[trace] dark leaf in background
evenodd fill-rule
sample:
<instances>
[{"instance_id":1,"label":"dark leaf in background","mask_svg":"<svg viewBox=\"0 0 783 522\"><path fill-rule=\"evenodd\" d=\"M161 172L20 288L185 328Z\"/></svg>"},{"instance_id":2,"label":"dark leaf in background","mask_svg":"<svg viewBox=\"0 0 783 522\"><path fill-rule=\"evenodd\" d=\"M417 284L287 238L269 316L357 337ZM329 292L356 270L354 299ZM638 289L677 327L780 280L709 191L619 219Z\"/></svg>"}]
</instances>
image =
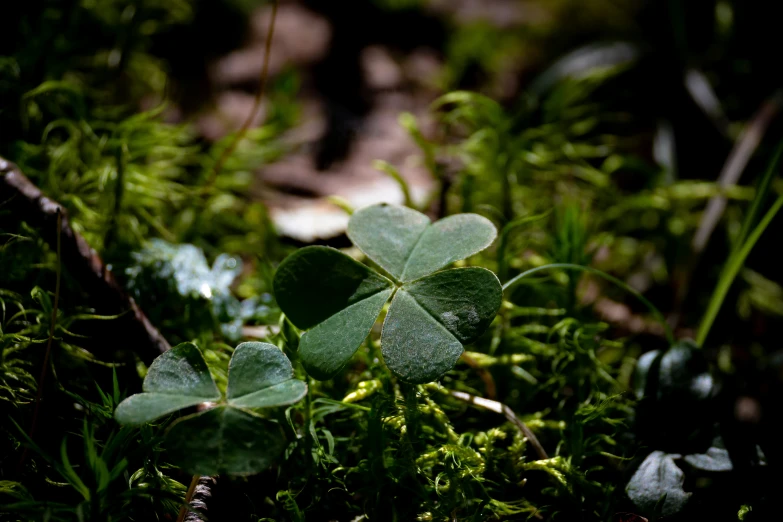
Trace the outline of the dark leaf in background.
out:
<instances>
[{"instance_id":1,"label":"dark leaf in background","mask_svg":"<svg viewBox=\"0 0 783 522\"><path fill-rule=\"evenodd\" d=\"M681 456L658 451L654 451L645 459L630 480L626 489L628 496L640 510L643 514L669 516L677 513L684 508L691 494L683 490L685 476L681 469L675 464L674 459Z\"/></svg>"}]
</instances>

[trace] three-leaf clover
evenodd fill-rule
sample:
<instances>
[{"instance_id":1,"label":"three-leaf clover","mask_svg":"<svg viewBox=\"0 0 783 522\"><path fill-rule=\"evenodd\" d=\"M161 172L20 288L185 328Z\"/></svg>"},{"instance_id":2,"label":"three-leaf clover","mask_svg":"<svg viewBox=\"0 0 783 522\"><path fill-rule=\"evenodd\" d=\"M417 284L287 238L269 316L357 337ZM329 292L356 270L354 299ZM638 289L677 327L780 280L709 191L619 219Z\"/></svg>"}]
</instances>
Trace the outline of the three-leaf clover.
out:
<instances>
[{"instance_id":1,"label":"three-leaf clover","mask_svg":"<svg viewBox=\"0 0 783 522\"><path fill-rule=\"evenodd\" d=\"M364 208L353 214L348 225L348 238L390 277L384 276L335 249L317 246L300 249L282 262L275 275L274 288L279 306L295 326L305 331L299 345L300 358L307 372L318 380L332 378L345 365L368 335L386 302L393 297L382 329L381 348L386 365L402 380L412 383L432 382L452 368L463 351L463 344L473 341L487 329L501 305L502 289L497 277L488 269L471 267L437 271L450 264L481 251L491 244L497 233L492 223L485 218L474 214L458 214L433 223L423 214L408 208L382 204Z\"/></svg>"},{"instance_id":2,"label":"three-leaf clover","mask_svg":"<svg viewBox=\"0 0 783 522\"><path fill-rule=\"evenodd\" d=\"M143 393L134 395L121 402L115 412L116 421L125 425L142 425L184 408L206 403L217 403L211 408L177 420L166 433L166 446L171 459L191 474L212 475L223 473L240 474L258 473L268 467L285 448L285 437L279 424L258 415L250 409L287 405L299 401L307 392L307 384L294 378L290 360L275 346L267 343L247 342L236 347L229 363L228 383L225 399L221 394L210 374L201 352L192 343L183 343L162 354L151 365L143 383Z\"/></svg>"}]
</instances>

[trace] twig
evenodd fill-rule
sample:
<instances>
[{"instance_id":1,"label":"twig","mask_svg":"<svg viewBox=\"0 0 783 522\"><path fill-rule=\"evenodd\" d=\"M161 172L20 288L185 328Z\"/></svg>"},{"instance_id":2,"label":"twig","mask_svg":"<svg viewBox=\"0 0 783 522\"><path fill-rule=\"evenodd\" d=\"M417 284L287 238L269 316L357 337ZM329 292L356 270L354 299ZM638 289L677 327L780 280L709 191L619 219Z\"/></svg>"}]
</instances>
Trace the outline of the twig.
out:
<instances>
[{"instance_id":1,"label":"twig","mask_svg":"<svg viewBox=\"0 0 783 522\"><path fill-rule=\"evenodd\" d=\"M71 227L67 213L58 203L44 196L40 190L11 163L0 157L0 199L12 209L11 215L20 221L25 221L39 231L44 239L51 245L61 243L61 260L63 265L95 303L96 313L111 315L124 314L111 323L106 332L116 343L133 351L148 365L156 357L170 348L169 343L151 323L131 297L127 295L95 251L88 245L84 238Z\"/></svg>"},{"instance_id":2,"label":"twig","mask_svg":"<svg viewBox=\"0 0 783 522\"><path fill-rule=\"evenodd\" d=\"M475 359L463 352L460 358L469 366L477 371L480 378L483 382L485 386L486 395L491 399L495 399L497 394L497 389L496 384L492 375L486 368L482 368Z\"/></svg>"},{"instance_id":3,"label":"twig","mask_svg":"<svg viewBox=\"0 0 783 522\"><path fill-rule=\"evenodd\" d=\"M781 94L777 94L763 104L748 126L741 134L731 152L718 178L717 183L720 188L736 185L747 164L760 143L770 123L780 110ZM692 249L695 254L701 254L726 207L726 196L717 195L710 199L704 212L698 229L692 241Z\"/></svg>"},{"instance_id":4,"label":"twig","mask_svg":"<svg viewBox=\"0 0 783 522\"><path fill-rule=\"evenodd\" d=\"M212 489L216 485L216 481L214 477L204 476L194 476L194 481L192 482L193 490L190 494L190 498L185 500L189 505L182 509L186 509L187 515L181 520L184 522L203 522L208 519L201 514L207 510L207 500L211 498L212 494Z\"/></svg>"},{"instance_id":5,"label":"twig","mask_svg":"<svg viewBox=\"0 0 783 522\"><path fill-rule=\"evenodd\" d=\"M255 97L253 106L247 118L231 142L222 153L215 165L210 176L205 185L205 189L209 189L214 183L222 170L227 159L232 155L239 143L244 137L255 119L262 100L268 75L268 69L270 60L271 46L274 33L276 18L279 4L278 0L273 0L272 5L272 11L268 31L266 37L263 64L259 79L259 85Z\"/></svg>"},{"instance_id":6,"label":"twig","mask_svg":"<svg viewBox=\"0 0 783 522\"><path fill-rule=\"evenodd\" d=\"M522 432L534 448L540 459L549 459L548 455L533 432L519 419L510 407L500 402L476 396L463 392L451 390L449 393L452 397L468 403L503 415Z\"/></svg>"},{"instance_id":7,"label":"twig","mask_svg":"<svg viewBox=\"0 0 783 522\"><path fill-rule=\"evenodd\" d=\"M186 515L190 512L189 505L195 492L197 486L201 477L200 475L194 475L189 486L185 496L183 505L180 510L178 515L177 522L184 522Z\"/></svg>"},{"instance_id":8,"label":"twig","mask_svg":"<svg viewBox=\"0 0 783 522\"><path fill-rule=\"evenodd\" d=\"M197 486L201 477L200 475L193 475L191 482L185 496L183 505L180 510L178 515L177 522L184 522L186 515L190 512L189 505L194 494Z\"/></svg>"}]
</instances>

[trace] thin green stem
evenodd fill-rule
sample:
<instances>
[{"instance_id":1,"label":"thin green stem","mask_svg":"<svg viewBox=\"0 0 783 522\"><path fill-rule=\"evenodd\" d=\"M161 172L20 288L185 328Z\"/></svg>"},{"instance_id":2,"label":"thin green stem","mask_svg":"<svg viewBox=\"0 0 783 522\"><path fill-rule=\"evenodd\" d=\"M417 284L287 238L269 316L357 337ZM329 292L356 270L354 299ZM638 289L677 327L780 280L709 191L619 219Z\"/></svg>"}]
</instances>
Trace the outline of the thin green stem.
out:
<instances>
[{"instance_id":1,"label":"thin green stem","mask_svg":"<svg viewBox=\"0 0 783 522\"><path fill-rule=\"evenodd\" d=\"M392 164L382 160L376 160L373 164L374 168L390 176L398 185L403 193L404 203L405 206L411 208L415 208L415 206L411 195L409 186L406 180Z\"/></svg>"},{"instance_id":2,"label":"thin green stem","mask_svg":"<svg viewBox=\"0 0 783 522\"><path fill-rule=\"evenodd\" d=\"M771 222L783 206L783 196L779 196L775 202L755 228L741 248L733 255L729 259L721 274L719 281L711 298L706 312L699 329L696 342L700 347L704 344L726 296L734 280L742 267L747 257L758 240Z\"/></svg>"},{"instance_id":3,"label":"thin green stem","mask_svg":"<svg viewBox=\"0 0 783 522\"><path fill-rule=\"evenodd\" d=\"M522 226L546 217L550 214L551 210L540 214L532 216L527 216L515 219L504 225L500 233L497 251L498 275L501 280L506 278L508 266L506 260L507 254L507 250L510 234L514 230Z\"/></svg>"},{"instance_id":4,"label":"thin green stem","mask_svg":"<svg viewBox=\"0 0 783 522\"><path fill-rule=\"evenodd\" d=\"M645 305L658 322L663 326L666 338L670 345L674 343L674 336L672 331L661 312L647 299L639 292L628 285L624 282L604 272L594 268L586 266L568 263L554 263L530 269L514 277L503 285L504 292L518 284L523 279L537 272L553 269L574 270L587 272L598 276L614 284L637 298L641 303Z\"/></svg>"},{"instance_id":5,"label":"thin green stem","mask_svg":"<svg viewBox=\"0 0 783 522\"><path fill-rule=\"evenodd\" d=\"M417 386L413 384L403 383L401 381L400 386L404 399L404 414L406 426L406 433L411 446L414 450L419 446L418 442L419 434L419 414L417 392Z\"/></svg>"},{"instance_id":6,"label":"thin green stem","mask_svg":"<svg viewBox=\"0 0 783 522\"><path fill-rule=\"evenodd\" d=\"M742 226L740 234L736 241L735 246L732 252L732 255L741 248L749 234L754 223L760 212L767 195L772 180L776 172L783 148L783 142L781 142L775 152L756 190L756 196L752 202Z\"/></svg>"},{"instance_id":7,"label":"thin green stem","mask_svg":"<svg viewBox=\"0 0 783 522\"><path fill-rule=\"evenodd\" d=\"M56 224L57 228L56 233L56 276L54 300L50 319L49 332L46 349L40 375L38 380L34 410L29 435L30 441L34 438L36 431L39 417L43 391L50 359L56 325L59 301L61 280L61 241L62 219L62 209L57 206L56 215ZM21 473L27 454L27 447L23 451L18 464L18 469Z\"/></svg>"}]
</instances>

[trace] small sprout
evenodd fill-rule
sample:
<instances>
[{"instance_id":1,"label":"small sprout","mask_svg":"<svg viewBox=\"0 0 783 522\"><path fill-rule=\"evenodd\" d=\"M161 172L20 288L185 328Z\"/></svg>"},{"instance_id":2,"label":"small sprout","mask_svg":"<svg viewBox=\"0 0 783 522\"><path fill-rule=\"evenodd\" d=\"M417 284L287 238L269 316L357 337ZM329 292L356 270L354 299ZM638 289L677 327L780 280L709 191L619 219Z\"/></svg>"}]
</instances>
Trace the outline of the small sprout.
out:
<instances>
[{"instance_id":1,"label":"small sprout","mask_svg":"<svg viewBox=\"0 0 783 522\"><path fill-rule=\"evenodd\" d=\"M237 474L252 474L265 470L285 448L285 437L279 424L258 415L252 409L292 404L302 399L307 392L307 384L293 378L293 369L290 362L276 346L267 343L249 342L237 346L229 363L227 394L224 399L210 374L203 356L196 346L190 343L180 344L157 358L150 367L143 384L143 392L125 399L116 409L115 418L120 424L138 426L155 420L184 408L200 405L206 410L185 417L175 422L166 434L166 443L171 459L191 474L214 475L222 473Z\"/></svg>"},{"instance_id":2,"label":"small sprout","mask_svg":"<svg viewBox=\"0 0 783 522\"><path fill-rule=\"evenodd\" d=\"M463 351L463 345L477 339L490 324L502 304L502 289L496 275L483 268L440 269L487 248L496 237L496 229L486 218L473 214L454 215L432 224L425 215L409 208L387 205L374 205L353 213L348 225L348 235L352 242L389 275L384 276L334 249L317 246L303 248L288 257L279 267L273 281L279 306L295 326L306 331L302 336L299 351L305 370L316 379L325 380L337 374L353 355L369 333L386 303L392 298L381 335L381 350L386 364L401 380L416 384L434 381L453 368Z\"/></svg>"}]
</instances>

